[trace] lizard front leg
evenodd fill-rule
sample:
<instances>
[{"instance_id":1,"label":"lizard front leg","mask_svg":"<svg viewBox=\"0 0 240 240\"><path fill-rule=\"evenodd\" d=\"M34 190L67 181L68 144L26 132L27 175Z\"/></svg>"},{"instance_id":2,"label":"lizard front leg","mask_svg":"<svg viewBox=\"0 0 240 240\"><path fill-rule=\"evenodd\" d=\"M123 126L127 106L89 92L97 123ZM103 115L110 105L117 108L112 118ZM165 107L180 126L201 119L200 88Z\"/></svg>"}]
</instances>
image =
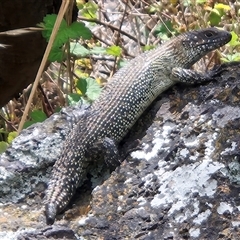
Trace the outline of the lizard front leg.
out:
<instances>
[{"instance_id":1,"label":"lizard front leg","mask_svg":"<svg viewBox=\"0 0 240 240\"><path fill-rule=\"evenodd\" d=\"M172 69L171 78L172 79L179 82L187 83L191 84L204 82L212 80L212 76L211 71L206 73L200 73L196 71L189 69L185 69L180 67L176 67Z\"/></svg>"}]
</instances>

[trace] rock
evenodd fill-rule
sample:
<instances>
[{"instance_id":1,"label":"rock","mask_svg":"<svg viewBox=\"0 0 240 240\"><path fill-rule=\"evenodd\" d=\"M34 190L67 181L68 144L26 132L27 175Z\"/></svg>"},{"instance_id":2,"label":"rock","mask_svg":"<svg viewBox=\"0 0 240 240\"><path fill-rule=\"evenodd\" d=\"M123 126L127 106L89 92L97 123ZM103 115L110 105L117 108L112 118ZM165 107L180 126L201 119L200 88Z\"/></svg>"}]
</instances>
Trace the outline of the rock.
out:
<instances>
[{"instance_id":1,"label":"rock","mask_svg":"<svg viewBox=\"0 0 240 240\"><path fill-rule=\"evenodd\" d=\"M240 63L232 63L223 65L214 71L214 81L200 86L179 85L165 92L144 114L121 144L122 151L139 137L141 149L132 152L110 176L104 175L105 181L94 188L90 197L89 181L79 189L68 210L58 216L57 221L50 228L46 226L43 210L44 192L49 179L52 164L58 156L65 137L69 132L73 122L77 122L87 109L66 109L64 113L54 115L49 119L26 130L16 139L6 153L0 156L0 181L1 201L0 234L1 239L46 239L45 232L49 233L49 238L62 239L63 235L67 239L225 239L239 239L240 213L239 186L240 180L239 146L240 112ZM89 173L95 183L99 183L99 170ZM74 117L75 121L69 121Z\"/></svg>"}]
</instances>

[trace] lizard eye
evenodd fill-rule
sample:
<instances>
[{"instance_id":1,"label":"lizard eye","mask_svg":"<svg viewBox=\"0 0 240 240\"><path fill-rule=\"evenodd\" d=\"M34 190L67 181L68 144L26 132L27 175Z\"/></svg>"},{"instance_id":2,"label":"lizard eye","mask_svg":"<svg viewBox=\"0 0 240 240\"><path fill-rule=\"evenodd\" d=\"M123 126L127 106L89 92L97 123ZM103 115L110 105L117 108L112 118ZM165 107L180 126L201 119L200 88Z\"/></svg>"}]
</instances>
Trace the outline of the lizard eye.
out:
<instances>
[{"instance_id":1,"label":"lizard eye","mask_svg":"<svg viewBox=\"0 0 240 240\"><path fill-rule=\"evenodd\" d=\"M207 31L205 34L205 36L209 38L214 36L215 34L215 33L211 31Z\"/></svg>"}]
</instances>

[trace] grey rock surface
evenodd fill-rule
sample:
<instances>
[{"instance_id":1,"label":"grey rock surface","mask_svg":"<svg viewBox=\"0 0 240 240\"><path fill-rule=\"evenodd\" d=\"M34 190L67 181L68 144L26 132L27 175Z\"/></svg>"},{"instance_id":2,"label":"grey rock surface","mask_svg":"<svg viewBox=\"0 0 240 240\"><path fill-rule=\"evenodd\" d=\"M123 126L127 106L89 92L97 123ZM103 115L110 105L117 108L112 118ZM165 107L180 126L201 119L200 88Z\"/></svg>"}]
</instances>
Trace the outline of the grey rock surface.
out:
<instances>
[{"instance_id":1,"label":"grey rock surface","mask_svg":"<svg viewBox=\"0 0 240 240\"><path fill-rule=\"evenodd\" d=\"M51 167L59 154L66 135L85 110L77 108L71 109L66 109L64 114L56 114L49 119L26 130L16 139L6 153L0 156L0 239L140 239L239 239L240 213L239 187L240 177L239 149L240 109L240 76L239 63L223 65L216 70L215 81L199 86L179 85L167 91L149 108L123 142L121 147L122 151L138 139L140 149L133 151L111 175L101 184L94 188L91 195L91 189L87 182L80 188L68 209L60 215L53 226L46 226L43 209L44 192L49 178ZM92 178L98 179L98 170L95 177L91 172Z\"/></svg>"}]
</instances>

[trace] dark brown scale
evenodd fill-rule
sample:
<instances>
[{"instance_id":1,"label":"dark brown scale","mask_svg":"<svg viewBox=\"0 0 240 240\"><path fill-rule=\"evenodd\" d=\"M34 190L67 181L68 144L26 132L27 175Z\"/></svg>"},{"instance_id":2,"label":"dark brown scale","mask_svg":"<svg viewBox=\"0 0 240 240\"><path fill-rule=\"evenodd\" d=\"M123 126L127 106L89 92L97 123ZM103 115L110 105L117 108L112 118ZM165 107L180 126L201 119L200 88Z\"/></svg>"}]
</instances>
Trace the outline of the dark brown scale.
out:
<instances>
[{"instance_id":1,"label":"dark brown scale","mask_svg":"<svg viewBox=\"0 0 240 240\"><path fill-rule=\"evenodd\" d=\"M116 73L103 90L98 100L94 102L90 109L88 117L79 122L71 132L67 139L60 157L55 164L47 192L46 216L48 225L54 222L56 215L66 207L78 186L87 173L87 167L91 162L91 158L85 156L91 156L91 149L94 154L98 151L106 156L110 160L118 157L117 150L117 145L127 133L139 117L158 95L178 82L195 83L199 83L211 80L211 76L199 73L189 69L192 65L209 52L222 46L231 40L231 33L213 28L209 28L203 30L188 32L172 39L155 49L142 54L132 60L124 67Z\"/></svg>"}]
</instances>

